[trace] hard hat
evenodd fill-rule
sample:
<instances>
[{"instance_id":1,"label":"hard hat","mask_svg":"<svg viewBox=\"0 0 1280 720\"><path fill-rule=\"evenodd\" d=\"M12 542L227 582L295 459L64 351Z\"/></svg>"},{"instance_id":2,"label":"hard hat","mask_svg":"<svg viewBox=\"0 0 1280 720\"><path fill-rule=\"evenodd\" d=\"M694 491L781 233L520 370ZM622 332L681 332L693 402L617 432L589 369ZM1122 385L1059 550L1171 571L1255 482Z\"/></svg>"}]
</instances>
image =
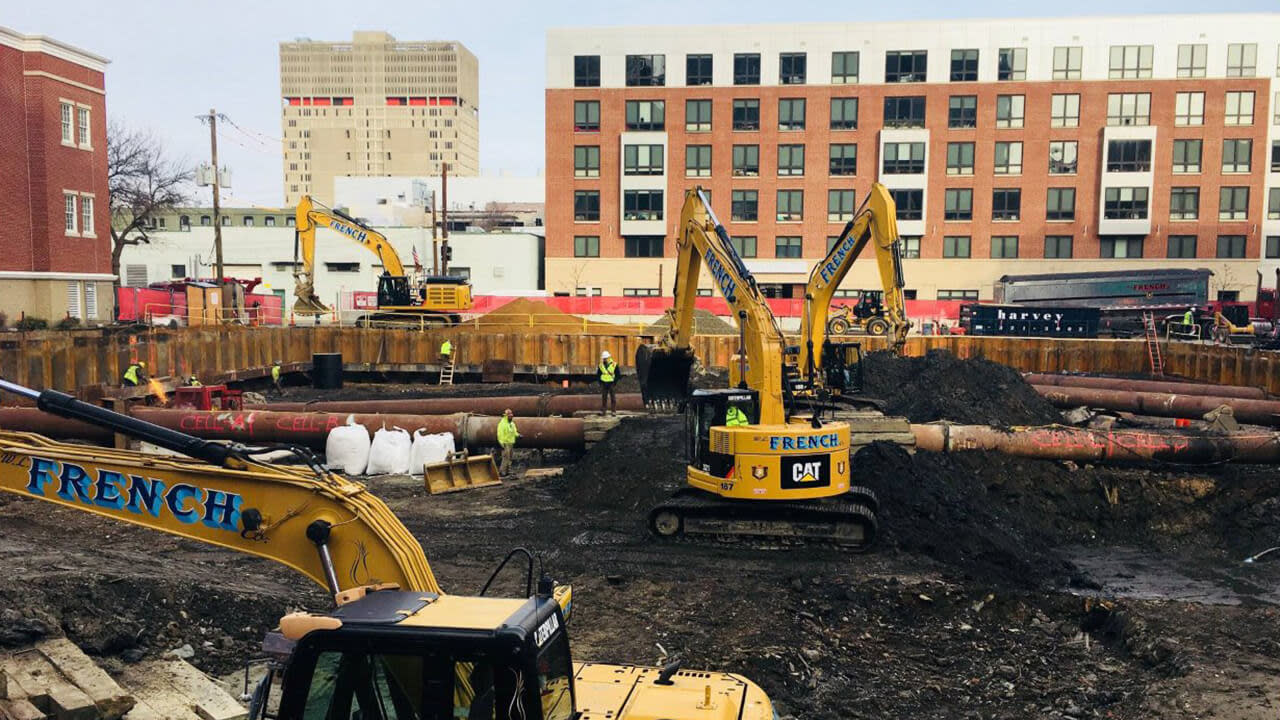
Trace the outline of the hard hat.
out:
<instances>
[{"instance_id":1,"label":"hard hat","mask_svg":"<svg viewBox=\"0 0 1280 720\"><path fill-rule=\"evenodd\" d=\"M608 359L611 357L610 352L606 350L602 352L601 357L603 359Z\"/></svg>"},{"instance_id":2,"label":"hard hat","mask_svg":"<svg viewBox=\"0 0 1280 720\"><path fill-rule=\"evenodd\" d=\"M144 368L147 366L146 365L145 361L138 361L139 368L140 367Z\"/></svg>"},{"instance_id":3,"label":"hard hat","mask_svg":"<svg viewBox=\"0 0 1280 720\"><path fill-rule=\"evenodd\" d=\"M504 415L509 415L513 414L513 412L511 408L506 408L504 411Z\"/></svg>"}]
</instances>

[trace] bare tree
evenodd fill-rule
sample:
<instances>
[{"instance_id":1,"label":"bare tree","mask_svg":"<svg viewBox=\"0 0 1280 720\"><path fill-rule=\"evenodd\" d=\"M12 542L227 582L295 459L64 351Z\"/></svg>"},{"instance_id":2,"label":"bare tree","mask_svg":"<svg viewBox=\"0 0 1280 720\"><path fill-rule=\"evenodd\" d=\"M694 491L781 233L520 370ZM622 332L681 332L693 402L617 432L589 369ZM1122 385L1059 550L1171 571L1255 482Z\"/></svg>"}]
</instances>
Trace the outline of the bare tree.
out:
<instances>
[{"instance_id":1,"label":"bare tree","mask_svg":"<svg viewBox=\"0 0 1280 720\"><path fill-rule=\"evenodd\" d=\"M193 172L185 164L166 157L159 141L149 132L127 128L115 120L108 125L107 165L110 200L112 248L112 272L120 285L121 254L125 247L149 242L148 231L157 216L189 201L188 191Z\"/></svg>"}]
</instances>

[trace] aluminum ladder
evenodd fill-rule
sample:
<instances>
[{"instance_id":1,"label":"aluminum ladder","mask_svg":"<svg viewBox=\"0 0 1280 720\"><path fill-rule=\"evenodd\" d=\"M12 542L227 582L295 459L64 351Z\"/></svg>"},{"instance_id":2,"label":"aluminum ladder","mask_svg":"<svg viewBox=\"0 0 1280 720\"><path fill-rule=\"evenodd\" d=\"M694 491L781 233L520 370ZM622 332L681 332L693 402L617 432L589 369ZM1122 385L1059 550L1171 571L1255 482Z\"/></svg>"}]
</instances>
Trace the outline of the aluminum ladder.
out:
<instances>
[{"instance_id":1,"label":"aluminum ladder","mask_svg":"<svg viewBox=\"0 0 1280 720\"><path fill-rule=\"evenodd\" d=\"M1142 317L1149 360L1152 376L1164 376L1163 359L1153 313L1145 312Z\"/></svg>"},{"instance_id":2,"label":"aluminum ladder","mask_svg":"<svg viewBox=\"0 0 1280 720\"><path fill-rule=\"evenodd\" d=\"M453 385L454 369L454 364L453 357L451 354L449 358L442 366L439 382L439 385Z\"/></svg>"}]
</instances>

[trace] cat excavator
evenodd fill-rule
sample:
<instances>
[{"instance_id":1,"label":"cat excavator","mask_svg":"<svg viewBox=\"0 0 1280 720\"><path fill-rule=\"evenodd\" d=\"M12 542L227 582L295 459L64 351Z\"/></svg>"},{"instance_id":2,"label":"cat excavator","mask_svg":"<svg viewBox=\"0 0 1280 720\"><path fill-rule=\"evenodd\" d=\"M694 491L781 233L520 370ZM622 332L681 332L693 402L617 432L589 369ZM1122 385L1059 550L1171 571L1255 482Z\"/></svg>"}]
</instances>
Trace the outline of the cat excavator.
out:
<instances>
[{"instance_id":1,"label":"cat excavator","mask_svg":"<svg viewBox=\"0 0 1280 720\"><path fill-rule=\"evenodd\" d=\"M678 224L674 307L668 311L670 329L653 344L640 345L635 358L643 399L650 408L683 410L686 416L687 487L653 509L649 516L650 529L660 536L707 536L736 539L815 540L853 549L868 548L876 532L874 492L850 483L851 424L840 420L823 422L817 413L797 412L793 387L798 375L791 359L796 351L790 348L754 277L735 250L727 232L716 217L702 188L687 191ZM740 350L730 365L730 388L690 390L694 312L700 273L704 266L738 322Z\"/></svg>"},{"instance_id":2,"label":"cat excavator","mask_svg":"<svg viewBox=\"0 0 1280 720\"><path fill-rule=\"evenodd\" d=\"M356 320L359 326L389 326L400 325L416 327L459 324L462 314L472 308L471 286L465 278L446 275L426 275L410 278L402 261L386 236L340 210L324 207L305 194L299 200L295 213L295 295L294 312L300 314L323 314L332 310L317 296L314 285L316 254L316 228L326 227L343 235L374 253L379 258L384 270L378 281L377 298L377 311Z\"/></svg>"},{"instance_id":3,"label":"cat excavator","mask_svg":"<svg viewBox=\"0 0 1280 720\"><path fill-rule=\"evenodd\" d=\"M488 582L477 596L447 595L440 589L420 545L384 503L360 484L330 472L304 449L249 447L211 442L122 415L53 390L36 391L0 379L0 391L15 393L54 415L102 426L187 457L146 455L137 452L60 443L31 433L0 431L0 490L272 560L295 570L324 587L336 602L332 612L287 614L263 644L279 661L252 694L251 719L358 718L365 720L597 720L770 720L776 717L766 694L755 683L733 674L683 671L676 662L663 668L572 662L566 626L573 592L542 574L534 587L534 557L527 552L526 598L487 597ZM266 451L284 449L304 463L294 467L261 461Z\"/></svg>"}]
</instances>

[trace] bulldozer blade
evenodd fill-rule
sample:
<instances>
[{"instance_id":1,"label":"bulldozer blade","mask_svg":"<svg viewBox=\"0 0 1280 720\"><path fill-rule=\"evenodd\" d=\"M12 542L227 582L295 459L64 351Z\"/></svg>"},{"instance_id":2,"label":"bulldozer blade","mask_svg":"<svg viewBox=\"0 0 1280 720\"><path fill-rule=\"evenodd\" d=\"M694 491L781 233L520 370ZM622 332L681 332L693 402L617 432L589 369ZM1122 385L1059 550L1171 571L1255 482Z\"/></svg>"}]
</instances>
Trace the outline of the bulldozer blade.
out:
<instances>
[{"instance_id":1,"label":"bulldozer blade","mask_svg":"<svg viewBox=\"0 0 1280 720\"><path fill-rule=\"evenodd\" d=\"M438 494L470 489L479 487L502 484L492 455L479 455L471 456L464 453L457 453L442 462L424 465L424 483L430 494Z\"/></svg>"},{"instance_id":2,"label":"bulldozer blade","mask_svg":"<svg viewBox=\"0 0 1280 720\"><path fill-rule=\"evenodd\" d=\"M651 410L670 412L682 412L690 393L690 375L695 359L690 350L674 350L658 345L641 345L636 351L636 371L644 404Z\"/></svg>"}]
</instances>

